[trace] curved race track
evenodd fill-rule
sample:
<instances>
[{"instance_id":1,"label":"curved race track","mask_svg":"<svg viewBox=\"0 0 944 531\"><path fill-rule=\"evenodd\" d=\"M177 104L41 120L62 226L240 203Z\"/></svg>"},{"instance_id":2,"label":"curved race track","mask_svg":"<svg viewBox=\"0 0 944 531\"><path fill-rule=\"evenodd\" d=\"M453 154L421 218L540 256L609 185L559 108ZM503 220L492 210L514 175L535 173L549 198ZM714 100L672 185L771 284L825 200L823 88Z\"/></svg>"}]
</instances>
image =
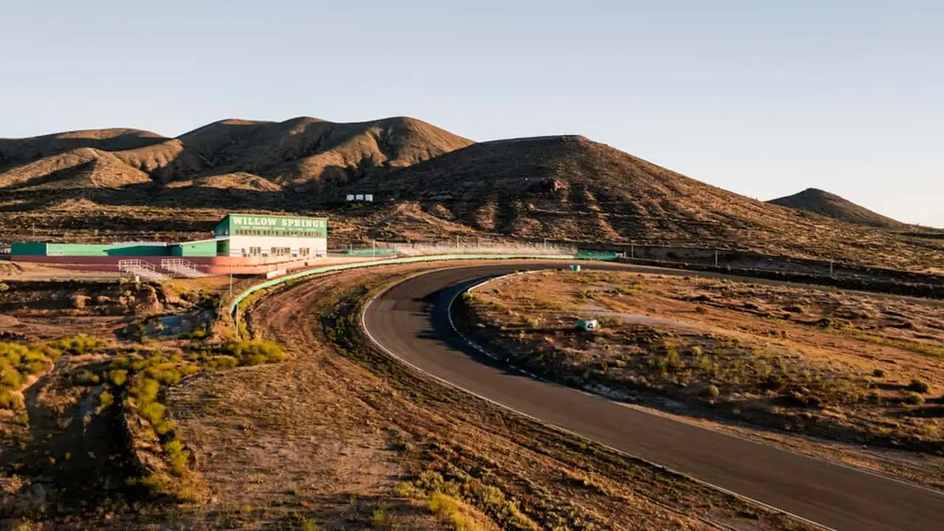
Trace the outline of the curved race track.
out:
<instances>
[{"instance_id":1,"label":"curved race track","mask_svg":"<svg viewBox=\"0 0 944 531\"><path fill-rule=\"evenodd\" d=\"M620 450L827 527L842 530L920 530L941 529L944 524L944 494L855 469L796 454L634 409L590 394L532 378L500 365L475 351L458 336L450 325L448 311L451 301L466 288L488 277L525 269L560 268L560 264L528 262L448 269L425 273L395 285L368 305L362 318L365 329L379 347L409 365L453 385L514 410ZM602 263L589 267L652 271L647 268ZM660 270L664 274L695 275L691 272Z\"/></svg>"}]
</instances>

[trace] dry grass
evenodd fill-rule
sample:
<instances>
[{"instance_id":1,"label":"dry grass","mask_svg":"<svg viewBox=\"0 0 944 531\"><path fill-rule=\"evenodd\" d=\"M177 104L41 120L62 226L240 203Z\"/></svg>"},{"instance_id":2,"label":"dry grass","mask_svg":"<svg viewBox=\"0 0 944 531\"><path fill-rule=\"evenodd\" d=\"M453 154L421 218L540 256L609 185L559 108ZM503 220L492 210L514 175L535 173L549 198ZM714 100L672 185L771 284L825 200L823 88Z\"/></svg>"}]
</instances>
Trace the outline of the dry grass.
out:
<instances>
[{"instance_id":1,"label":"dry grass","mask_svg":"<svg viewBox=\"0 0 944 531\"><path fill-rule=\"evenodd\" d=\"M944 311L939 305L923 305L875 296L856 295L719 280L689 279L620 273L558 272L519 276L483 287L467 300L480 327L471 329L494 347L512 354L515 362L572 385L609 389L617 396L669 397L694 407L710 407L689 412L736 419L839 440L901 446L934 453L944 452L942 407L931 403L944 392L944 361L939 354L943 347ZM577 317L596 317L603 327L595 333L580 333L574 326Z\"/></svg>"},{"instance_id":2,"label":"dry grass","mask_svg":"<svg viewBox=\"0 0 944 531\"><path fill-rule=\"evenodd\" d=\"M371 271L358 270L317 278L263 298L245 310L251 332L281 343L293 359L283 364L219 372L173 390L169 403L187 440L193 443L200 473L212 484L215 500L207 510L214 511L242 503L253 507L252 523L234 516L234 526L259 526L278 521L288 511L324 527L373 526L377 515L383 526L430 529L516 529L590 527L619 529L645 526L705 528L708 522L739 520L737 502L674 476L485 405L475 399L419 378L389 358L364 347L355 325L357 303L369 292L420 267L413 266ZM590 467L598 473L593 483L575 484L571 477ZM751 523L760 529L780 526L764 513Z\"/></svg>"},{"instance_id":3,"label":"dry grass","mask_svg":"<svg viewBox=\"0 0 944 531\"><path fill-rule=\"evenodd\" d=\"M277 341L284 350L259 340L211 344L170 338L134 346L62 341L63 359L28 389L21 438L0 454L4 484L12 493L3 500L3 513L48 526L232 528L343 528L487 529L683 527L696 530L743 520L758 530L802 526L644 463L579 440L415 376L394 361L363 346L355 325L356 309L363 296L422 267L417 265L369 271L358 270L312 279L261 299L247 309L246 321L253 334ZM36 477L54 478L44 500L35 499ZM174 499L171 505L153 497L154 493ZM117 444L132 433L131 448Z\"/></svg>"}]
</instances>

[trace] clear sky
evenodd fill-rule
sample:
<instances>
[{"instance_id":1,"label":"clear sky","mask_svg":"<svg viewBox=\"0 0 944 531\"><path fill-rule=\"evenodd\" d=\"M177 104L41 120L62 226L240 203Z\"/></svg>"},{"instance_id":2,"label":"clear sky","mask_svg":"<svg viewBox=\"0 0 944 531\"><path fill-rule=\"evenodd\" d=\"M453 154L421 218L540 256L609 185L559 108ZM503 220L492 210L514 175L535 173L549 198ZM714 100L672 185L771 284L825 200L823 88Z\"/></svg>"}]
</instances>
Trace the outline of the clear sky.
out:
<instances>
[{"instance_id":1,"label":"clear sky","mask_svg":"<svg viewBox=\"0 0 944 531\"><path fill-rule=\"evenodd\" d=\"M814 187L822 188L900 220L944 227L944 2L933 0L576 1L494 1L454 2L409 0L259 1L0 0L0 137L20 137L76 129L123 126L141 128L172 136L222 118L281 120L304 115L336 121L359 121L397 115L413 116L475 140L564 133L582 134L700 180L763 200Z\"/></svg>"}]
</instances>

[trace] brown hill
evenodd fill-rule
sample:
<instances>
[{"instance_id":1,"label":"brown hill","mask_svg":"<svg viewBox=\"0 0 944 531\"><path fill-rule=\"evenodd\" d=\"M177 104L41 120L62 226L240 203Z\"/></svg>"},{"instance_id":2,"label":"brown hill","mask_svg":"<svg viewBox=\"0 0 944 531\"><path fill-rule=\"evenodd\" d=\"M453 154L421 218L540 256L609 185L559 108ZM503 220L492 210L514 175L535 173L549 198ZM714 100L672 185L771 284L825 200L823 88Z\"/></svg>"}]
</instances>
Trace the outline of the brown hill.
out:
<instances>
[{"instance_id":1,"label":"brown hill","mask_svg":"<svg viewBox=\"0 0 944 531\"><path fill-rule=\"evenodd\" d=\"M380 202L419 201L429 213L445 212L443 220L456 220L479 230L521 237L659 243L727 247L731 246L765 252L809 257L830 256L869 260L869 253L885 254L895 248L912 259L929 252L940 258L941 247L932 251L904 244L898 236L758 201L702 183L584 137L570 136L508 140L476 144L383 176L365 179L347 191L372 192Z\"/></svg>"},{"instance_id":2,"label":"brown hill","mask_svg":"<svg viewBox=\"0 0 944 531\"><path fill-rule=\"evenodd\" d=\"M360 123L338 124L312 118L298 118L279 123L226 121L213 124L181 136L183 144L196 153L217 173L246 172L259 175L281 185L304 184L324 178L329 182L342 184L380 168L401 168L470 145L471 141L412 118L398 117Z\"/></svg>"},{"instance_id":3,"label":"brown hill","mask_svg":"<svg viewBox=\"0 0 944 531\"><path fill-rule=\"evenodd\" d=\"M92 188L113 188L150 182L149 176L143 172L128 166L120 159L111 153L88 147L82 147L41 158L33 162L18 166L0 174L0 189L33 190L78 190Z\"/></svg>"},{"instance_id":4,"label":"brown hill","mask_svg":"<svg viewBox=\"0 0 944 531\"><path fill-rule=\"evenodd\" d=\"M418 120L398 118L351 124L336 124L310 118L299 118L283 122L220 121L171 139L140 131L122 130L71 133L34 139L0 140L0 233L6 241L31 238L82 241L203 238L225 211L289 212L329 214L332 218L332 238L337 242L377 239L435 240L503 237L659 244L741 249L803 257L826 257L894 267L922 267L941 262L944 240L855 224L751 199L699 182L602 144L577 136L516 139L476 144ZM347 205L344 193L373 193L377 201L370 205Z\"/></svg>"},{"instance_id":5,"label":"brown hill","mask_svg":"<svg viewBox=\"0 0 944 531\"><path fill-rule=\"evenodd\" d=\"M839 196L816 188L809 188L796 194L771 200L769 203L811 212L847 222L877 227L902 228L905 224L862 207Z\"/></svg>"},{"instance_id":6,"label":"brown hill","mask_svg":"<svg viewBox=\"0 0 944 531\"><path fill-rule=\"evenodd\" d=\"M310 118L298 118L279 123L226 120L208 125L172 139L148 132L128 129L116 129L72 132L25 139L0 139L0 188L34 181L55 182L62 180L48 173L61 170L74 159L76 150L94 149L100 158L109 159L110 182L116 185L139 183L142 172L154 181L162 183L243 172L265 178L275 185L302 185L324 181L344 184L378 169L404 167L470 144L468 140L412 118L399 117L361 123L341 124ZM65 155L67 162L57 160Z\"/></svg>"}]
</instances>

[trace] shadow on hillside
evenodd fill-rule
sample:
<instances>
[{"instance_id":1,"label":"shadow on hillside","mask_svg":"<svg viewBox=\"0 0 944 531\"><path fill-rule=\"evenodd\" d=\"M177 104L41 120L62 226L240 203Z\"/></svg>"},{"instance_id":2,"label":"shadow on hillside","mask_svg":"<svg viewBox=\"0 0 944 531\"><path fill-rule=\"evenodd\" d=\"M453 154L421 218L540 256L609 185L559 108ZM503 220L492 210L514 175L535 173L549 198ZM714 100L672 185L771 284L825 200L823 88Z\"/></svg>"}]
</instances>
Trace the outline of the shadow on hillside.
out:
<instances>
[{"instance_id":1,"label":"shadow on hillside","mask_svg":"<svg viewBox=\"0 0 944 531\"><path fill-rule=\"evenodd\" d=\"M158 136L153 137L143 136L138 131L131 131L127 133L106 139L84 138L57 138L53 135L21 139L0 139L0 172L8 168L38 160L45 157L53 156L73 150L83 148L92 148L111 152L142 148L164 142L169 139Z\"/></svg>"}]
</instances>

